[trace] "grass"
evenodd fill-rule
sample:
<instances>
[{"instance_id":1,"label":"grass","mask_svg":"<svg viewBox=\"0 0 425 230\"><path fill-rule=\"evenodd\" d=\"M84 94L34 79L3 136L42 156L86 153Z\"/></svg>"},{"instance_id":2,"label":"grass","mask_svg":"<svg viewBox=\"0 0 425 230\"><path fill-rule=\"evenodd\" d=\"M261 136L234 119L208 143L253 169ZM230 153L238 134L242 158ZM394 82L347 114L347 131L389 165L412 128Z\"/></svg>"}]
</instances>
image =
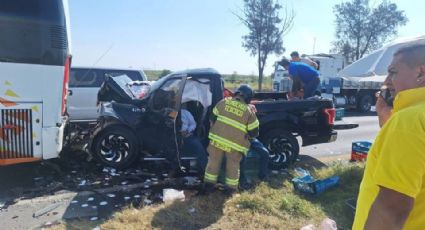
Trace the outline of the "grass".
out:
<instances>
[{"instance_id":1,"label":"grass","mask_svg":"<svg viewBox=\"0 0 425 230\"><path fill-rule=\"evenodd\" d=\"M223 74L222 76L225 82L225 87L232 90L237 88L241 84L248 84L252 86L255 90L258 90L258 76L252 75L243 75L235 73L231 74ZM167 70L144 70L144 71L147 76L149 80L157 80L161 77L169 73L171 71ZM262 87L264 91L270 91L272 88L272 81L270 76L265 76L263 80L263 87Z\"/></svg>"},{"instance_id":2,"label":"grass","mask_svg":"<svg viewBox=\"0 0 425 230\"><path fill-rule=\"evenodd\" d=\"M346 205L345 201L356 196L363 172L364 165L339 162L330 163L328 167L319 169L309 168L313 175L318 178L323 178L333 175L340 175L340 186L329 190L317 196L305 196L295 192L290 181L292 173L274 175L269 183L260 183L254 190L235 195L227 200L219 191L206 196L198 196L192 197L183 202L179 201L172 203L155 205L141 208L129 207L117 213L110 219L100 224L100 229L126 229L130 230L137 229L296 229L309 224L319 225L324 218L328 217L336 221L339 229L350 229L354 215L353 210ZM74 221L58 227L57 229L88 229L79 227L82 221ZM196 210L191 212L188 210Z\"/></svg>"}]
</instances>

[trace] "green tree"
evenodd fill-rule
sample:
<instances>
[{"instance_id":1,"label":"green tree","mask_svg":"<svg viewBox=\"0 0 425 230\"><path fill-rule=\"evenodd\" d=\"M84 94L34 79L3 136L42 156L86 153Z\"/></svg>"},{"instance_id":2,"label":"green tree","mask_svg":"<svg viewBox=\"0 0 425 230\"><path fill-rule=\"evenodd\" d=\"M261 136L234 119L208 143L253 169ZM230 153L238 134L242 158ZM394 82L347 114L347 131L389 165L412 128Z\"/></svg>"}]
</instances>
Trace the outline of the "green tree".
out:
<instances>
[{"instance_id":1,"label":"green tree","mask_svg":"<svg viewBox=\"0 0 425 230\"><path fill-rule=\"evenodd\" d=\"M288 11L286 7L285 8L276 0L244 0L244 6L241 15L236 15L244 25L246 25L249 31L247 35L243 36L243 41L242 46L249 52L251 56L257 56L258 74L258 90L262 89L263 74L267 59L270 54L275 54L279 55L284 52L282 36L290 30L293 24L294 14L292 10ZM284 14L280 17L280 11L284 8Z\"/></svg>"},{"instance_id":2,"label":"green tree","mask_svg":"<svg viewBox=\"0 0 425 230\"><path fill-rule=\"evenodd\" d=\"M343 2L334 6L334 12L336 16L336 41L333 42L334 48L333 50L344 55L348 59L352 59L357 60L367 53L381 47L383 43L384 43L397 34L397 29L407 23L408 19L403 11L398 9L397 4L384 0L376 7L371 7L368 0L353 0L348 2Z\"/></svg>"}]
</instances>

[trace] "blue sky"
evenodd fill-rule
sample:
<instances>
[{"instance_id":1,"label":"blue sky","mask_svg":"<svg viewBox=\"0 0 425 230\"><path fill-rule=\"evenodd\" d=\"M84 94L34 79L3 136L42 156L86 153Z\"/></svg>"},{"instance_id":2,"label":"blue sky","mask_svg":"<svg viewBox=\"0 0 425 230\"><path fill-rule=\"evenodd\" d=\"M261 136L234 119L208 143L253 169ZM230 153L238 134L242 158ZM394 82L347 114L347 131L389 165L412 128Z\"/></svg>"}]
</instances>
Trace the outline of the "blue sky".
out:
<instances>
[{"instance_id":1,"label":"blue sky","mask_svg":"<svg viewBox=\"0 0 425 230\"><path fill-rule=\"evenodd\" d=\"M244 74L257 74L256 59L242 48L242 36L247 33L246 29L231 12L239 12L243 5L243 0L69 0L70 7L73 53L73 65L92 66L109 49L108 53L95 65L107 67L120 67L140 69L161 69L180 70L190 68L212 67L223 73L231 73L235 71ZM315 53L329 53L335 32L333 6L343 0L281 0L290 8L294 10L296 15L293 28L283 39L287 52L283 54L288 56L291 51L296 50L302 53L309 54L313 53L314 38L316 38ZM415 0L395 1L401 9L405 11L409 19L408 24L399 30L399 36L416 36L425 34L425 17L421 10L425 8L425 1ZM270 56L265 74L269 75L272 71L271 65L280 57Z\"/></svg>"}]
</instances>

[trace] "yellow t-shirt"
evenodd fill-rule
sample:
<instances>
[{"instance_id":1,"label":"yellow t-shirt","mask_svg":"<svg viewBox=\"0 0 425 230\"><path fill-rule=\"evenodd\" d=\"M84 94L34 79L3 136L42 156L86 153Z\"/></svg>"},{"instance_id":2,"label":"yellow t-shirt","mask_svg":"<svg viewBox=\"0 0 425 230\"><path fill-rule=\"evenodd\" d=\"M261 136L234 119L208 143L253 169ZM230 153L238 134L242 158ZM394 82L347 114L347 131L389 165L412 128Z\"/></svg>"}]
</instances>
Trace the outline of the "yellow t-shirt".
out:
<instances>
[{"instance_id":1,"label":"yellow t-shirt","mask_svg":"<svg viewBox=\"0 0 425 230\"><path fill-rule=\"evenodd\" d=\"M357 205L353 229L363 229L369 213L369 211L379 192L379 186L390 189L414 198L414 206L405 224L404 229L425 229L425 87L403 91L398 94L394 102L394 109L391 117L378 134L368 156L366 167L360 189Z\"/></svg>"}]
</instances>

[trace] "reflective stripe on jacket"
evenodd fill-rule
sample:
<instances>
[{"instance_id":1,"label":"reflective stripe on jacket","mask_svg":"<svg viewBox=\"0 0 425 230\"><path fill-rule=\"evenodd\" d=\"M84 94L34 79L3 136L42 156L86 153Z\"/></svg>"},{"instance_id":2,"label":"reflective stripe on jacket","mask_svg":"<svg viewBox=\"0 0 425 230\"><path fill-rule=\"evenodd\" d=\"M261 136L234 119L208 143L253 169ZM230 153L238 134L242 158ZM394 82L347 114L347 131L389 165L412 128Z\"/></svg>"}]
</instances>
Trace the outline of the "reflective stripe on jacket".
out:
<instances>
[{"instance_id":1,"label":"reflective stripe on jacket","mask_svg":"<svg viewBox=\"0 0 425 230\"><path fill-rule=\"evenodd\" d=\"M216 104L213 110L213 114L216 118L214 123L210 130L209 137L212 145L227 152L230 149L246 154L248 151L250 145L249 138L254 138L258 136L259 132L259 122L254 112L253 113L247 104L234 98L226 98Z\"/></svg>"}]
</instances>

